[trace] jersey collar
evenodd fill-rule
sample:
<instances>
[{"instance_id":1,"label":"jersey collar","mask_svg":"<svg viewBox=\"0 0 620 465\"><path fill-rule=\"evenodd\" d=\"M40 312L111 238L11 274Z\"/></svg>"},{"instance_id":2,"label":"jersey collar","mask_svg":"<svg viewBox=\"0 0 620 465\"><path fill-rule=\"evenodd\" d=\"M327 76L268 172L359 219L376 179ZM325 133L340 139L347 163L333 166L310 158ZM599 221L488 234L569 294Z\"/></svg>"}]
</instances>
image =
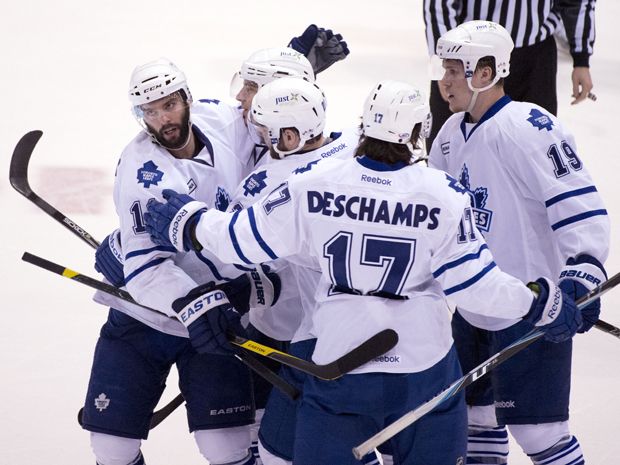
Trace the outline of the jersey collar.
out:
<instances>
[{"instance_id":1,"label":"jersey collar","mask_svg":"<svg viewBox=\"0 0 620 465\"><path fill-rule=\"evenodd\" d=\"M488 109L471 131L467 135L466 126L466 121L468 117L469 113L465 113L461 122L460 127L462 133L466 142L478 127L487 120L491 118L501 110L505 106L512 101L508 95L504 95Z\"/></svg>"},{"instance_id":2,"label":"jersey collar","mask_svg":"<svg viewBox=\"0 0 620 465\"><path fill-rule=\"evenodd\" d=\"M395 171L410 165L404 162L398 162L393 164L389 164L377 161L367 157L368 156L355 157L355 160L360 164L366 168L370 169L374 171Z\"/></svg>"}]
</instances>

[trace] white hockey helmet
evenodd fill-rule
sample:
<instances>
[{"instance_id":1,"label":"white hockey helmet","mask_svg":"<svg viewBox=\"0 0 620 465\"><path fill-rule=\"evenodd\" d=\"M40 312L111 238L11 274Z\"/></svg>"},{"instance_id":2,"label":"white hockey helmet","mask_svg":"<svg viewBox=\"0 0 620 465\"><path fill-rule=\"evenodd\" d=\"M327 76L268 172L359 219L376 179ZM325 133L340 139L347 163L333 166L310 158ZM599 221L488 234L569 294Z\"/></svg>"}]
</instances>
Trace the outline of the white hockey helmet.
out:
<instances>
[{"instance_id":1,"label":"white hockey helmet","mask_svg":"<svg viewBox=\"0 0 620 465\"><path fill-rule=\"evenodd\" d=\"M463 64L466 77L471 87L471 79L478 63L481 58L489 56L494 57L496 74L492 86L501 78L506 78L509 74L510 55L514 47L514 43L508 31L501 25L491 21L475 20L466 22L443 34L437 43L436 52L440 59L453 59L460 60Z\"/></svg>"},{"instance_id":2,"label":"white hockey helmet","mask_svg":"<svg viewBox=\"0 0 620 465\"><path fill-rule=\"evenodd\" d=\"M192 102L192 97L188 87L185 75L180 69L169 60L165 58L161 58L139 66L135 68L131 76L129 88L129 98L134 110L141 105L157 100L172 94L178 91L183 91L188 104Z\"/></svg>"},{"instance_id":3,"label":"white hockey helmet","mask_svg":"<svg viewBox=\"0 0 620 465\"><path fill-rule=\"evenodd\" d=\"M314 83L315 77L312 66L307 58L302 54L291 48L285 47L277 47L258 50L253 53L243 62L239 71L233 77L231 84L231 95L234 96L238 93L244 81L250 81L257 84L259 88L268 83L276 79L283 77L300 77Z\"/></svg>"},{"instance_id":4,"label":"white hockey helmet","mask_svg":"<svg viewBox=\"0 0 620 465\"><path fill-rule=\"evenodd\" d=\"M362 132L366 136L392 143L404 144L417 141L411 141L413 129L418 123L422 124L420 137L428 137L432 120L430 114L430 108L426 98L422 92L410 85L402 82L391 80L384 80L377 84L366 99L362 119Z\"/></svg>"},{"instance_id":5,"label":"white hockey helmet","mask_svg":"<svg viewBox=\"0 0 620 465\"><path fill-rule=\"evenodd\" d=\"M272 81L260 88L253 100L250 113L250 122L260 127L258 132L264 132L272 147L281 158L285 156L299 151L308 140L321 135L325 126L325 116L326 100L323 92L315 83L293 77L287 77ZM288 151L278 148L281 135L281 130L287 128L294 128L299 132L300 141L297 147Z\"/></svg>"}]
</instances>

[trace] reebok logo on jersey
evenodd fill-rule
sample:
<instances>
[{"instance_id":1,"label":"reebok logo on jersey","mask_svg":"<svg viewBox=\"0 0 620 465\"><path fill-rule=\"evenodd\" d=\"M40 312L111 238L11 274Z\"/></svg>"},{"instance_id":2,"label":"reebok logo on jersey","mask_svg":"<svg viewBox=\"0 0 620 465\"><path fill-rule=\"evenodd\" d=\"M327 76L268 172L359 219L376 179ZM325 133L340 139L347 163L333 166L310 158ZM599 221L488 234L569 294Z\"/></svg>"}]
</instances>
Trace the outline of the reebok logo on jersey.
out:
<instances>
[{"instance_id":1,"label":"reebok logo on jersey","mask_svg":"<svg viewBox=\"0 0 620 465\"><path fill-rule=\"evenodd\" d=\"M495 401L494 403L494 407L497 408L516 408L515 402L514 400L511 400L507 401Z\"/></svg>"},{"instance_id":2,"label":"reebok logo on jersey","mask_svg":"<svg viewBox=\"0 0 620 465\"><path fill-rule=\"evenodd\" d=\"M376 176L371 177L366 175L367 174L362 174L360 180L363 181L367 182L372 183L389 186L392 186L392 181L391 179L387 179Z\"/></svg>"},{"instance_id":3,"label":"reebok logo on jersey","mask_svg":"<svg viewBox=\"0 0 620 465\"><path fill-rule=\"evenodd\" d=\"M396 225L403 225L416 228L425 226L430 230L436 229L439 225L439 215L442 210L438 207L430 208L423 204L404 204L400 202L390 203L386 200L357 196L348 197L344 194L336 195L330 192L307 191L308 213L316 213L337 218L344 215L353 220Z\"/></svg>"},{"instance_id":4,"label":"reebok logo on jersey","mask_svg":"<svg viewBox=\"0 0 620 465\"><path fill-rule=\"evenodd\" d=\"M444 156L448 156L450 152L450 142L444 142L446 143L442 143L440 147L441 149L441 151Z\"/></svg>"},{"instance_id":5,"label":"reebok logo on jersey","mask_svg":"<svg viewBox=\"0 0 620 465\"><path fill-rule=\"evenodd\" d=\"M152 185L156 185L162 180L164 173L158 169L157 165L152 161L147 161L137 172L137 177L138 183L143 183L144 187L148 188Z\"/></svg>"},{"instance_id":6,"label":"reebok logo on jersey","mask_svg":"<svg viewBox=\"0 0 620 465\"><path fill-rule=\"evenodd\" d=\"M347 148L346 144L344 143L339 144L341 145L336 146L325 152L323 152L319 155L323 158L327 158L330 157L336 153Z\"/></svg>"},{"instance_id":7,"label":"reebok logo on jersey","mask_svg":"<svg viewBox=\"0 0 620 465\"><path fill-rule=\"evenodd\" d=\"M373 362L378 363L400 363L402 358L398 355L388 356L384 355L376 358L372 360Z\"/></svg>"},{"instance_id":8,"label":"reebok logo on jersey","mask_svg":"<svg viewBox=\"0 0 620 465\"><path fill-rule=\"evenodd\" d=\"M529 122L540 131L545 128L547 131L551 131L553 127L553 122L549 116L541 112L540 110L534 108L529 112L530 117L526 120Z\"/></svg>"}]
</instances>

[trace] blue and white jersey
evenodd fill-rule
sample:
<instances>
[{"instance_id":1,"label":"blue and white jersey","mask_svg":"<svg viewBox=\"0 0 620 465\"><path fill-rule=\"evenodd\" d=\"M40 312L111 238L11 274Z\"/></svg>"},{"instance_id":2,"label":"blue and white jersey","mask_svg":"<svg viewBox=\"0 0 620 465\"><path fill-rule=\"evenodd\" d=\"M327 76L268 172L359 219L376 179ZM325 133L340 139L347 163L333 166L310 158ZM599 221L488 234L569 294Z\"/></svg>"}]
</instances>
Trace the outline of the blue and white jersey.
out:
<instances>
[{"instance_id":1,"label":"blue and white jersey","mask_svg":"<svg viewBox=\"0 0 620 465\"><path fill-rule=\"evenodd\" d=\"M447 172L459 181L469 195L478 228L484 236L499 266L505 271L527 282L542 276L557 278L567 259L586 252L603 263L608 256L610 224L604 204L578 153L574 138L556 118L537 105L524 102L513 102L507 95L493 105L476 125L464 123L464 113L453 114L441 129L431 148L429 165ZM508 326L511 322L495 322L489 329L501 329ZM477 324L482 322L468 317L471 322Z\"/></svg>"},{"instance_id":2,"label":"blue and white jersey","mask_svg":"<svg viewBox=\"0 0 620 465\"><path fill-rule=\"evenodd\" d=\"M136 301L175 317L171 305L174 300L185 295L198 285L211 281L222 282L236 277L245 271L234 266L221 263L207 253L178 253L172 248L161 247L153 243L144 226L143 216L148 200L152 198L163 201L161 193L164 188L187 194L206 203L211 208L225 211L228 207L233 193L246 172L247 160L237 156L234 150L242 137L245 125L240 126L236 110L210 101L193 104L191 110L192 131L204 147L193 159L177 159L159 145L144 131L138 134L123 151L117 168L114 189L114 203L120 220L121 240L124 257L124 272L127 289ZM137 319L166 333L177 335L187 335L184 326L177 321L108 296L98 294L96 300L125 312Z\"/></svg>"},{"instance_id":3,"label":"blue and white jersey","mask_svg":"<svg viewBox=\"0 0 620 465\"><path fill-rule=\"evenodd\" d=\"M532 293L519 280L501 272L495 263L483 238L473 225L473 217L466 190L444 172L417 165L386 165L364 157L343 160L333 159L323 161L307 172L293 177L250 208L232 214L212 210L202 215L195 231L199 242L223 261L247 265L295 255L307 256L320 266L321 275L315 295L317 303L313 310L311 332L318 340L312 360L321 364L333 361L381 330L391 327L399 333L399 341L394 350L355 371L405 373L425 370L441 360L452 346L451 315L446 298L447 294L460 306L482 314L498 314L506 318L520 318L528 312L533 300Z\"/></svg>"},{"instance_id":4,"label":"blue and white jersey","mask_svg":"<svg viewBox=\"0 0 620 465\"><path fill-rule=\"evenodd\" d=\"M263 333L276 340L297 342L313 337L309 332L311 311L316 302L314 296L320 276L319 265L311 261L303 260L300 256L293 260L279 259L267 264L278 273L282 282L282 292L277 303L270 308L252 309L249 315L250 322ZM321 161L332 157L344 159L352 158L359 139L359 129L351 129L341 133L332 132L329 136L330 142L315 150L289 155L280 160L269 159L242 181L233 197L229 211L235 211L249 207L265 197L290 177L309 171Z\"/></svg>"}]
</instances>

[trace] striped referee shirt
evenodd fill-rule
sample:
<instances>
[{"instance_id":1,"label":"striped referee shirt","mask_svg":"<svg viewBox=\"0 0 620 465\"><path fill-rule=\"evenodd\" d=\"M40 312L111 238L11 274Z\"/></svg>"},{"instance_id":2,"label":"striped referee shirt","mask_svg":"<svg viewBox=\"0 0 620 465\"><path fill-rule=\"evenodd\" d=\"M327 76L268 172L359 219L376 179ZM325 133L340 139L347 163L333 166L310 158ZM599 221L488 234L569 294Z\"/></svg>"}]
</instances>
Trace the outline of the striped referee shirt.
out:
<instances>
[{"instance_id":1,"label":"striped referee shirt","mask_svg":"<svg viewBox=\"0 0 620 465\"><path fill-rule=\"evenodd\" d=\"M595 38L595 28L594 17L596 0L424 0L424 17L429 54L434 54L436 43L440 36L449 30L464 22L477 19L494 21L504 26L511 34L517 48L536 44L551 36L562 22L564 26L575 66L588 66Z\"/></svg>"}]
</instances>

